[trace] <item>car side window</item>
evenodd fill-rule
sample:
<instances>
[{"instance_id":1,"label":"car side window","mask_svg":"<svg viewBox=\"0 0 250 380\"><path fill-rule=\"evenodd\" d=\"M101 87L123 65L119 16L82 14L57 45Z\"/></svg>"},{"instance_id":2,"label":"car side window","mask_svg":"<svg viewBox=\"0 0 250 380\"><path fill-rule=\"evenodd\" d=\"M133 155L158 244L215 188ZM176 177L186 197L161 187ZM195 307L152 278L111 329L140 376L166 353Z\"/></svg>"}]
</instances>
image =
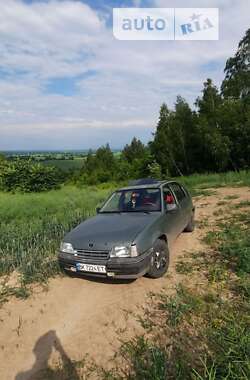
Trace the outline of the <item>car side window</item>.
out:
<instances>
[{"instance_id":1,"label":"car side window","mask_svg":"<svg viewBox=\"0 0 250 380\"><path fill-rule=\"evenodd\" d=\"M179 203L180 202L186 197L186 194L180 185L176 183L172 183L171 185L170 183L170 187L173 191L176 196L176 197Z\"/></svg>"},{"instance_id":2,"label":"car side window","mask_svg":"<svg viewBox=\"0 0 250 380\"><path fill-rule=\"evenodd\" d=\"M163 191L164 207L165 209L169 209L170 204L171 205L175 205L176 203L176 201L171 189L170 189L168 185L166 185L163 187Z\"/></svg>"}]
</instances>

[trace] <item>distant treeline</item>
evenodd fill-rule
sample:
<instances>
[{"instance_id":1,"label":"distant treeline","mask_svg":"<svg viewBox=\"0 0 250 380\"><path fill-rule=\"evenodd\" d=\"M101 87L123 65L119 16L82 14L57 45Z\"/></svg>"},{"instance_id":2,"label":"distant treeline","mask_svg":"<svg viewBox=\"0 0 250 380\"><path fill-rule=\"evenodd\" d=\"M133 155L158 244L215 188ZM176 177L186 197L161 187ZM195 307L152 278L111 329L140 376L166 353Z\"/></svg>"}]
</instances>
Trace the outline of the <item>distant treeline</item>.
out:
<instances>
[{"instance_id":1,"label":"distant treeline","mask_svg":"<svg viewBox=\"0 0 250 380\"><path fill-rule=\"evenodd\" d=\"M87 150L85 153L73 152L60 152L53 151L49 152L2 152L6 159L11 160L19 159L28 160L38 161L39 162L51 160L73 160L76 158L82 158L86 156L87 154Z\"/></svg>"},{"instance_id":2,"label":"distant treeline","mask_svg":"<svg viewBox=\"0 0 250 380\"><path fill-rule=\"evenodd\" d=\"M126 145L120 154L113 153L108 144L94 151L89 151L80 170L68 172L66 176L58 169L45 166L33 161L19 160L7 161L4 156L0 157L0 188L4 190L40 191L57 187L59 183L68 180L81 184L87 184L92 185L112 181L121 181L134 178L151 176L156 178L185 175L196 173L219 172L233 170L249 169L250 161L250 28L240 42L235 56L227 60L225 70L225 77L219 90L209 78L205 83L202 94L195 102L195 110L191 109L189 105L181 96L177 97L174 109L170 110L164 102L161 107L158 122L152 141L145 145L135 137L130 144Z\"/></svg>"}]
</instances>

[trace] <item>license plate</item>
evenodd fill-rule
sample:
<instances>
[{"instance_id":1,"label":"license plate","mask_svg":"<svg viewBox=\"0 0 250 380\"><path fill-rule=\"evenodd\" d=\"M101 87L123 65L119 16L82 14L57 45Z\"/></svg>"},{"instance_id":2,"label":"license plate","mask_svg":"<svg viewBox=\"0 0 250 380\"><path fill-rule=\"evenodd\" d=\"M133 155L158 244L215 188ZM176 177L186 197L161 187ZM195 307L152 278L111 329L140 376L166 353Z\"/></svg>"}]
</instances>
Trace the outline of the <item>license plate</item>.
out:
<instances>
[{"instance_id":1,"label":"license plate","mask_svg":"<svg viewBox=\"0 0 250 380\"><path fill-rule=\"evenodd\" d=\"M77 263L76 266L77 271L91 272L96 273L106 273L106 267L101 265L95 265L89 264Z\"/></svg>"}]
</instances>

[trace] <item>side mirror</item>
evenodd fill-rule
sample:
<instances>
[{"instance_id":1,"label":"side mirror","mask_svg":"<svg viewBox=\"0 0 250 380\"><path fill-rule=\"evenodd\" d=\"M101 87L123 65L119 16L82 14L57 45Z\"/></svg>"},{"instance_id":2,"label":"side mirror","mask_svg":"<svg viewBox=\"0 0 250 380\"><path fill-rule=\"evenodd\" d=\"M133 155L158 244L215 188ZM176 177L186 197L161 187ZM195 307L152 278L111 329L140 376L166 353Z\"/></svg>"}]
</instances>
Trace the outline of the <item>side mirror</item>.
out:
<instances>
[{"instance_id":1,"label":"side mirror","mask_svg":"<svg viewBox=\"0 0 250 380\"><path fill-rule=\"evenodd\" d=\"M96 213L98 214L99 213L101 208L99 207L96 208Z\"/></svg>"}]
</instances>

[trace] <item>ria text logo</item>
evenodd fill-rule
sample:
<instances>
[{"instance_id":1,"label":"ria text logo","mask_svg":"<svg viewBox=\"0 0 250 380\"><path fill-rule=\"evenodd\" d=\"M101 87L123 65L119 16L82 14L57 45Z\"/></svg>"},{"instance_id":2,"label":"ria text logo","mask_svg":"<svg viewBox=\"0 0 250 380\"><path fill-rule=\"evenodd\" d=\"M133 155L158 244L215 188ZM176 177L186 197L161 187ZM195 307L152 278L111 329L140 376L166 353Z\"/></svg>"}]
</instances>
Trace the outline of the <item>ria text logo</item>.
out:
<instances>
[{"instance_id":1,"label":"ria text logo","mask_svg":"<svg viewBox=\"0 0 250 380\"><path fill-rule=\"evenodd\" d=\"M219 13L218 8L113 8L113 32L115 37L120 40L218 40L219 36Z\"/></svg>"}]
</instances>

